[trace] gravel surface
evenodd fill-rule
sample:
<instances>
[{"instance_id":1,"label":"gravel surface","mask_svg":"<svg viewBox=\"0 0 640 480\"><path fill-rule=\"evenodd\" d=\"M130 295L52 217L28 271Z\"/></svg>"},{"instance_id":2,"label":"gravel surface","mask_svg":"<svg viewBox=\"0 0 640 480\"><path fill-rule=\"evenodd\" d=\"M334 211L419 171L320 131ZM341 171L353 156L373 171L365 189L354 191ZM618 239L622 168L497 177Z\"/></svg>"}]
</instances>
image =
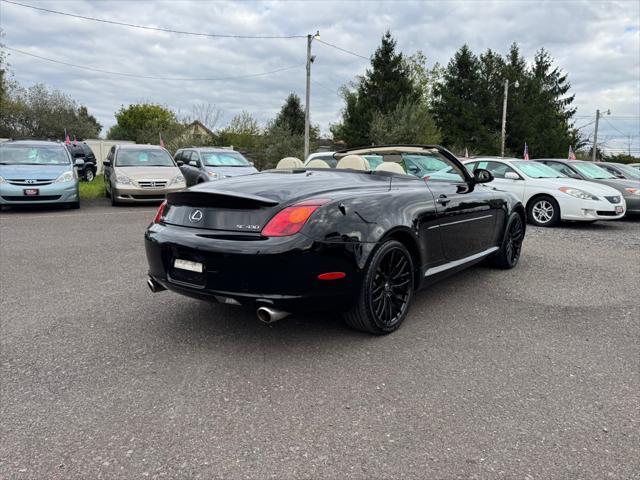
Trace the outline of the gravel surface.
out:
<instances>
[{"instance_id":1,"label":"gravel surface","mask_svg":"<svg viewBox=\"0 0 640 480\"><path fill-rule=\"evenodd\" d=\"M81 478L379 479L390 478L474 479L638 479L640 434L640 219L582 225L567 224L555 229L529 228L520 265L512 271L499 271L483 266L471 268L419 294L402 329L381 339L352 331L331 315L296 316L272 325L261 325L250 310L200 302L168 292L151 294L145 284L146 268L142 234L156 209L148 207L112 208L99 201L85 202L79 211L55 210L4 211L0 215L0 313L1 319L0 420L0 478L64 479Z\"/></svg>"}]
</instances>

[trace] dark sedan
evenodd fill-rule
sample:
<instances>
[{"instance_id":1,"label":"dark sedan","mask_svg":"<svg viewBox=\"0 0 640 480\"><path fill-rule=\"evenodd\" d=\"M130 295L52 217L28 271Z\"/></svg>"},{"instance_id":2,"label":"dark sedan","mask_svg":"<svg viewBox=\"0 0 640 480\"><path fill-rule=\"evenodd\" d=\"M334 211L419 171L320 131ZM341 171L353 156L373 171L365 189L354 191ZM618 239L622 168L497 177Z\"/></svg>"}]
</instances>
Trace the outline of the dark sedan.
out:
<instances>
[{"instance_id":1,"label":"dark sedan","mask_svg":"<svg viewBox=\"0 0 640 480\"><path fill-rule=\"evenodd\" d=\"M536 161L546 164L557 171L569 177L607 185L616 189L621 193L625 201L628 214L640 214L640 180L626 179L622 179L618 178L604 168L595 163L586 161L557 159L540 159Z\"/></svg>"},{"instance_id":2,"label":"dark sedan","mask_svg":"<svg viewBox=\"0 0 640 480\"><path fill-rule=\"evenodd\" d=\"M525 208L513 195L481 185L493 179L490 172L478 168L473 177L452 153L439 146L382 146L336 152L336 169L284 169L204 183L184 191L169 194L146 233L145 240L149 271L149 286L153 292L168 289L191 297L256 308L259 320L271 322L297 311L329 309L340 310L349 326L378 335L395 331L406 317L415 290L487 258L498 268L512 268L518 263L525 231ZM404 153L438 159L453 169L446 179L426 181L387 164L400 162ZM385 161L372 172L366 155L381 155Z\"/></svg>"}]
</instances>

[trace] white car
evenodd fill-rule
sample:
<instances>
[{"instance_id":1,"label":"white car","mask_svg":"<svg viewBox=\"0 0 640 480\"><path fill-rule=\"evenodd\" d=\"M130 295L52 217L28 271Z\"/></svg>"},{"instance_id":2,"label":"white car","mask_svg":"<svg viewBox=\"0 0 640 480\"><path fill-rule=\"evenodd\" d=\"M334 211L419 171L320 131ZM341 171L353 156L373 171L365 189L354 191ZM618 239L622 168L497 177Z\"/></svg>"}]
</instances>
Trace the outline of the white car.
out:
<instances>
[{"instance_id":1,"label":"white car","mask_svg":"<svg viewBox=\"0 0 640 480\"><path fill-rule=\"evenodd\" d=\"M490 158L474 158L463 163L472 171L478 168L489 170L495 178L488 186L513 193L526 206L528 220L534 225L546 227L557 225L560 220L583 221L612 220L622 218L626 212L626 204L619 191L605 185L570 178L539 162L514 159Z\"/></svg>"}]
</instances>

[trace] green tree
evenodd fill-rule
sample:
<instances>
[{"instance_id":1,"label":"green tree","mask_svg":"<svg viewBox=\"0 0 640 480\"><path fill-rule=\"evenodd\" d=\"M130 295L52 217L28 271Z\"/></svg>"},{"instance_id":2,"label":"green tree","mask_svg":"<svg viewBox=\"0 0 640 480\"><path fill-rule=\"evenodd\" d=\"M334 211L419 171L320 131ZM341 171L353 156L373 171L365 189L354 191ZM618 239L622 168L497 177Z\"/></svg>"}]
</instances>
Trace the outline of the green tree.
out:
<instances>
[{"instance_id":1,"label":"green tree","mask_svg":"<svg viewBox=\"0 0 640 480\"><path fill-rule=\"evenodd\" d=\"M470 149L477 150L483 139L488 136L482 123L482 106L478 104L478 97L480 81L480 62L467 45L463 45L454 55L446 67L441 80L434 89L433 111L436 123L441 130L444 144L452 148L463 151L466 146Z\"/></svg>"},{"instance_id":2,"label":"green tree","mask_svg":"<svg viewBox=\"0 0 640 480\"><path fill-rule=\"evenodd\" d=\"M132 104L125 108L124 106L115 114L116 124L110 128L107 134L107 139L130 140L139 143L150 143L155 144L159 142L159 135L161 134L165 142L169 142L183 134L185 128L177 120L175 113L165 107L157 104L147 103L141 104Z\"/></svg>"},{"instance_id":3,"label":"green tree","mask_svg":"<svg viewBox=\"0 0 640 480\"><path fill-rule=\"evenodd\" d=\"M356 80L355 89L343 88L342 93L345 104L342 114L342 122L332 126L332 132L336 140L342 140L350 146L365 145L371 144L371 123L375 114L389 115L403 102L414 102L418 100L421 92L417 89L411 76L411 72L401 53L396 52L396 42L388 30L381 39L381 44L375 52L371 60L371 68L367 70L364 76Z\"/></svg>"},{"instance_id":4,"label":"green tree","mask_svg":"<svg viewBox=\"0 0 640 480\"><path fill-rule=\"evenodd\" d=\"M370 125L370 139L377 144L404 143L413 144L435 144L440 143L442 137L425 103L418 101L412 102L403 102L397 105L395 109L388 113L375 112Z\"/></svg>"},{"instance_id":5,"label":"green tree","mask_svg":"<svg viewBox=\"0 0 640 480\"><path fill-rule=\"evenodd\" d=\"M280 111L273 122L274 126L285 130L291 133L291 134L304 135L305 121L305 114L300 101L300 99L295 93L290 93Z\"/></svg>"},{"instance_id":6,"label":"green tree","mask_svg":"<svg viewBox=\"0 0 640 480\"><path fill-rule=\"evenodd\" d=\"M69 96L57 90L48 90L44 84L37 84L27 89L17 85L10 88L3 102L3 112L0 122L0 135L12 137L25 137L59 139L63 138L65 128L70 135L81 139L98 137L102 127L99 122L88 112L87 108L79 104Z\"/></svg>"}]
</instances>

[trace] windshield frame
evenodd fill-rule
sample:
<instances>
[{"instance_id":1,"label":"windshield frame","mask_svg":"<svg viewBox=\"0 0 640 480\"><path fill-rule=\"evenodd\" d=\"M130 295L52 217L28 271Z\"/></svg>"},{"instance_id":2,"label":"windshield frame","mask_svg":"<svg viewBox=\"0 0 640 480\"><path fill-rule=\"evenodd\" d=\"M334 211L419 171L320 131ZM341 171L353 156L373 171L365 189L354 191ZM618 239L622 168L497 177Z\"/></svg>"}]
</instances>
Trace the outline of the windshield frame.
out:
<instances>
[{"instance_id":1,"label":"windshield frame","mask_svg":"<svg viewBox=\"0 0 640 480\"><path fill-rule=\"evenodd\" d=\"M48 150L57 154L61 154L57 160L62 160L63 156L65 161L57 161L48 163L36 161L14 162L7 162L3 153L0 153L0 165L15 165L48 166L68 166L72 165L72 159L70 154L64 146L57 144L46 145L32 144L15 144L5 143L0 146L0 152L4 152L8 150L25 150L25 149L41 151Z\"/></svg>"},{"instance_id":2,"label":"windshield frame","mask_svg":"<svg viewBox=\"0 0 640 480\"><path fill-rule=\"evenodd\" d=\"M588 180L613 180L617 178L616 176L610 173L605 169L591 162L574 162L568 163L571 167L578 171L579 174ZM596 177L592 176L588 173L588 170L594 167L603 172L606 176L600 176Z\"/></svg>"},{"instance_id":3,"label":"windshield frame","mask_svg":"<svg viewBox=\"0 0 640 480\"><path fill-rule=\"evenodd\" d=\"M150 148L119 148L116 152L114 160L114 167L123 168L137 168L160 167L164 168L171 167L178 167L174 160L169 153L169 152L164 149ZM159 152L164 154L168 158L170 163L165 165L151 164L147 165L143 164L129 165L123 165L119 163L121 160L120 155L126 152Z\"/></svg>"},{"instance_id":4,"label":"windshield frame","mask_svg":"<svg viewBox=\"0 0 640 480\"><path fill-rule=\"evenodd\" d=\"M249 160L244 157L241 153L234 150L222 151L208 150L200 150L199 153L200 160L204 167L211 167L215 168L222 167L249 167L253 166ZM230 165L224 164L214 164L208 163L207 159L207 155L214 156L226 156L235 160L239 160L245 162L244 164L234 164Z\"/></svg>"}]
</instances>

